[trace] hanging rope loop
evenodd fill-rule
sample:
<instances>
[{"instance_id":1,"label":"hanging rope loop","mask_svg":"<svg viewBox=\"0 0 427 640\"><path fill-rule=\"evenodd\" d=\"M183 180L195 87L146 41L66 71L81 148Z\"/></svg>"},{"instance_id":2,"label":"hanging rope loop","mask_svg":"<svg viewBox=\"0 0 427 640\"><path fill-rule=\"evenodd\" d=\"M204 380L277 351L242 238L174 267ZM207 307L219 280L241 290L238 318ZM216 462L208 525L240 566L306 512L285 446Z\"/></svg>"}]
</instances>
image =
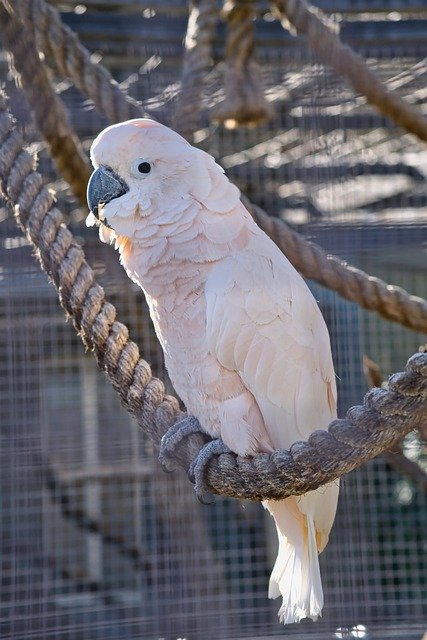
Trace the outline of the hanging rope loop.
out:
<instances>
[{"instance_id":1,"label":"hanging rope loop","mask_svg":"<svg viewBox=\"0 0 427 640\"><path fill-rule=\"evenodd\" d=\"M174 119L174 128L188 140L192 140L194 134L199 125L200 114L202 107L203 92L205 77L212 65L212 47L215 35L215 30L219 15L217 0L195 0L191 5L184 47L183 68L181 83L181 90L178 98L176 111Z\"/></svg>"},{"instance_id":2,"label":"hanging rope loop","mask_svg":"<svg viewBox=\"0 0 427 640\"><path fill-rule=\"evenodd\" d=\"M225 99L213 112L212 116L214 120L221 122L228 128L234 128L241 125L256 125L270 119L273 115L273 109L264 96L262 77L260 69L255 60L254 29L255 12L254 5L254 0L226 0L222 14L227 23L227 37L224 81Z\"/></svg>"}]
</instances>

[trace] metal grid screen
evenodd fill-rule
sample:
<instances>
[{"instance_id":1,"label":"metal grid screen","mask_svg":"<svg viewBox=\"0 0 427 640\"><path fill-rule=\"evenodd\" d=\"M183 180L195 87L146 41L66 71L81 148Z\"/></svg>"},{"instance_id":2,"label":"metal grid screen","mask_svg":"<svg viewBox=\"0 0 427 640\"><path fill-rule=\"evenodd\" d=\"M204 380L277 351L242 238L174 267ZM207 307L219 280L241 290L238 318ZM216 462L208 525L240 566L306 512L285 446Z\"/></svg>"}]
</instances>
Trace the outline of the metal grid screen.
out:
<instances>
[{"instance_id":1,"label":"metal grid screen","mask_svg":"<svg viewBox=\"0 0 427 640\"><path fill-rule=\"evenodd\" d=\"M271 521L260 505L219 499L211 506L200 506L184 473L163 474L151 447L121 407L116 396L65 320L53 291L4 208L0 228L0 563L0 638L76 640L204 640L283 637L318 639L347 638L421 640L427 625L425 598L427 591L426 493L379 458L343 479L338 513L329 544L321 559L325 604L322 620L282 628L277 620L278 601L267 600L267 584L277 545ZM243 191L272 214L284 217L321 246L363 269L427 298L426 269L427 216L426 149L411 136L394 131L342 82L316 63L303 42L283 34L265 13L257 22L259 57L276 114L273 121L254 129L225 130L205 122L199 135L202 146L216 156ZM135 97L164 102L173 109L179 73L178 53L185 23L183 4L150 8L119 0L115 2L58 3L68 21ZM336 1L318 4L341 15L343 36L361 51L389 86L412 101L425 102L427 44L416 36L427 24L427 9L422 2L394 2L392 15L382 3ZM330 328L338 381L340 412L360 400L366 388L362 366L364 353L378 362L385 376L399 370L426 337L386 322L310 282ZM84 212L77 210L59 182L60 199L100 281L157 376L166 378L161 352L153 336L142 293L128 281L112 248L99 244L95 231L84 228ZM78 132L88 143L105 124L66 82L58 85ZM221 98L221 73L214 70L207 80L206 109ZM22 94L12 91L14 104L33 141L38 144ZM426 453L413 435L405 443L406 454L424 465ZM40 166L55 179L42 145Z\"/></svg>"}]
</instances>

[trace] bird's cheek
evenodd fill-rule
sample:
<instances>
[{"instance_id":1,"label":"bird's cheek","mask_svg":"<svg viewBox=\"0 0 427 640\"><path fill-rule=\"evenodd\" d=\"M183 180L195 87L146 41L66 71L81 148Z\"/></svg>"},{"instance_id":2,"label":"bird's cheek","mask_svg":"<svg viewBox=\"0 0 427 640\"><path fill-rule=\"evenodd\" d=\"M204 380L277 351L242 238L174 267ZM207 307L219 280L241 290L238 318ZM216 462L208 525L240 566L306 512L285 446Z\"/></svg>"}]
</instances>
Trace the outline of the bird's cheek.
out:
<instances>
[{"instance_id":1,"label":"bird's cheek","mask_svg":"<svg viewBox=\"0 0 427 640\"><path fill-rule=\"evenodd\" d=\"M123 218L123 207L118 204L119 203L114 200L104 205L100 205L98 209L99 219L102 223L101 227L105 227L114 231L119 234L123 232L119 230L123 226L122 222L126 219Z\"/></svg>"},{"instance_id":2,"label":"bird's cheek","mask_svg":"<svg viewBox=\"0 0 427 640\"><path fill-rule=\"evenodd\" d=\"M130 238L134 236L136 228L135 219L133 215L126 218L117 216L106 217L106 221L108 226L118 235L123 236Z\"/></svg>"},{"instance_id":3,"label":"bird's cheek","mask_svg":"<svg viewBox=\"0 0 427 640\"><path fill-rule=\"evenodd\" d=\"M116 200L111 201L102 208L101 216L101 221L105 222L108 227L115 231L117 235L121 235L132 238L141 226L146 226L146 220L150 215L153 209L151 195L139 192L131 191Z\"/></svg>"},{"instance_id":4,"label":"bird's cheek","mask_svg":"<svg viewBox=\"0 0 427 640\"><path fill-rule=\"evenodd\" d=\"M152 205L152 201L150 195L146 193L144 194L143 192L138 200L137 207L139 211L139 213L143 215L145 213L149 212L151 209Z\"/></svg>"}]
</instances>

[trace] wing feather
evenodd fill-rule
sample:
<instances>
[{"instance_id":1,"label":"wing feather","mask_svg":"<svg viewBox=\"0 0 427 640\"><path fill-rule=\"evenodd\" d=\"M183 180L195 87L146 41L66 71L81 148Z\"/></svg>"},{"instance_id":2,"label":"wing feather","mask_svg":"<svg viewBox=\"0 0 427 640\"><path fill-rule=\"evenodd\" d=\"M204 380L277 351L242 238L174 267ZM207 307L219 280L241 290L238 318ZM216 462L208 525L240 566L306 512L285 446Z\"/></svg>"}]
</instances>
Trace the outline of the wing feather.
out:
<instances>
[{"instance_id":1,"label":"wing feather","mask_svg":"<svg viewBox=\"0 0 427 640\"><path fill-rule=\"evenodd\" d=\"M305 283L282 254L261 243L261 251L241 251L223 261L220 267L214 268L206 288L209 350L225 368L237 372L245 385L254 396L263 416L268 432L275 447L288 447L296 440L307 437L314 430L325 426L335 416L336 404L335 379L328 333L323 318L311 293ZM258 237L255 245L258 249L262 238Z\"/></svg>"}]
</instances>

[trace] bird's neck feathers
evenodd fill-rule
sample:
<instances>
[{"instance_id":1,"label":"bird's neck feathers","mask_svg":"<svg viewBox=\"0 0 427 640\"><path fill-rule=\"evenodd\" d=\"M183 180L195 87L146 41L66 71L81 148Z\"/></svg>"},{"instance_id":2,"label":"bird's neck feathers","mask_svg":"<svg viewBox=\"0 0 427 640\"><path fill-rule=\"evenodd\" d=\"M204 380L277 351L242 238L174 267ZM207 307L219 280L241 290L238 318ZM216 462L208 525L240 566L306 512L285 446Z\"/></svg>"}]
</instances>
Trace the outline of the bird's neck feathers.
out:
<instances>
[{"instance_id":1,"label":"bird's neck feathers","mask_svg":"<svg viewBox=\"0 0 427 640\"><path fill-rule=\"evenodd\" d=\"M127 260L128 260L132 252L133 248L133 244L131 240L127 237L123 235L119 235L115 237L114 244L115 249L119 251L120 256L120 260L122 263Z\"/></svg>"},{"instance_id":2,"label":"bird's neck feathers","mask_svg":"<svg viewBox=\"0 0 427 640\"><path fill-rule=\"evenodd\" d=\"M243 249L248 244L250 235L249 215L242 204L227 213L214 213L195 203L197 210L195 215L187 215L189 219L171 224L159 225L152 233L147 229L144 238L141 234L128 238L119 235L115 240L115 246L120 254L120 259L130 278L144 289L146 293L154 297L175 292L185 285L186 291L193 286L196 291L207 278L211 270L216 263L227 256Z\"/></svg>"}]
</instances>

